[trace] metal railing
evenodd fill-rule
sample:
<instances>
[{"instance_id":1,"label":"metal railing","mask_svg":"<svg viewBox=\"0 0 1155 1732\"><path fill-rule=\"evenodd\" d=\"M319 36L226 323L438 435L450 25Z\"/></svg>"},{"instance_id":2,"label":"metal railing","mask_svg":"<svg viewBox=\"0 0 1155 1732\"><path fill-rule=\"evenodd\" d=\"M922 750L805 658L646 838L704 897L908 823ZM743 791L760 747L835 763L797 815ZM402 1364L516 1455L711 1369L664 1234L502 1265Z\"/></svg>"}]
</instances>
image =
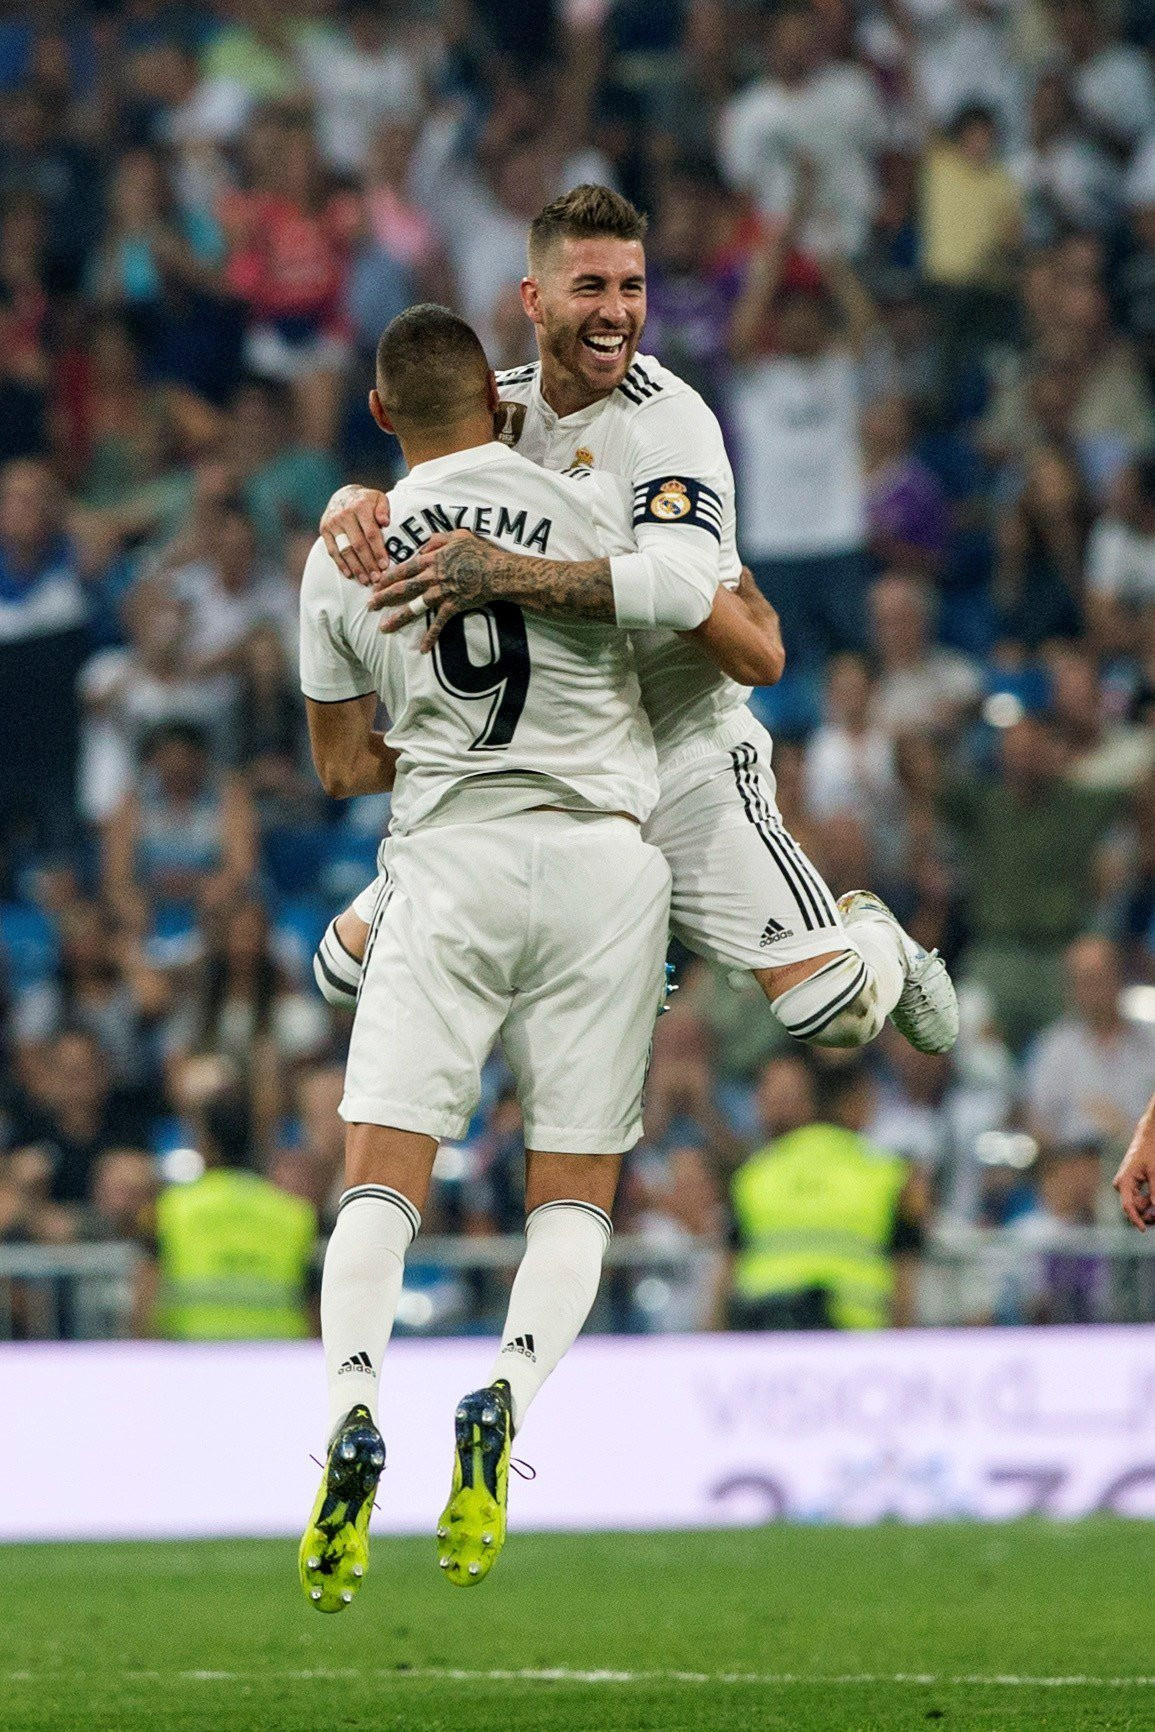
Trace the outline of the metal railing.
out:
<instances>
[{"instance_id":1,"label":"metal railing","mask_svg":"<svg viewBox=\"0 0 1155 1732\"><path fill-rule=\"evenodd\" d=\"M1024 1239L1010 1230L985 1230L945 1220L928 1237L919 1278L919 1322L933 1326L985 1321L998 1290L1038 1258L1096 1263L1105 1321L1155 1320L1155 1233L1141 1235L1123 1226L1063 1230L1049 1241ZM141 1254L131 1242L53 1246L0 1244L0 1339L113 1339L129 1332L135 1271ZM522 1234L493 1236L435 1236L419 1239L410 1254L398 1322L400 1334L469 1334L499 1328L510 1279L525 1250ZM705 1241L663 1243L623 1234L612 1241L606 1256L606 1273L590 1328L644 1332L704 1327L709 1319L723 1253Z\"/></svg>"}]
</instances>

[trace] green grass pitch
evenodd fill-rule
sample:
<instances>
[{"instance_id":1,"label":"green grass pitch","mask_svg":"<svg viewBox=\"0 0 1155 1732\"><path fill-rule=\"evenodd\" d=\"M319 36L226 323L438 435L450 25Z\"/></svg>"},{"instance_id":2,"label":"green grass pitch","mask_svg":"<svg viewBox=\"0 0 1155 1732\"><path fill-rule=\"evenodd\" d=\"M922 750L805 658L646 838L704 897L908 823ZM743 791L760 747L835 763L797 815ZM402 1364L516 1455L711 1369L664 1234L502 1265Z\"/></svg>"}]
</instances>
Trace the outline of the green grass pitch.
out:
<instances>
[{"instance_id":1,"label":"green grass pitch","mask_svg":"<svg viewBox=\"0 0 1155 1732\"><path fill-rule=\"evenodd\" d=\"M838 1732L1152 1728L1155 1724L1155 1527L1107 1519L1074 1525L887 1527L864 1530L773 1528L692 1534L568 1536L514 1535L493 1576L475 1590L456 1590L438 1576L432 1541L376 1539L366 1586L348 1613L322 1618L303 1601L295 1579L295 1546L276 1542L0 1548L0 1726L7 1732L133 1732L145 1728L177 1732L343 1732L343 1728L442 1732L595 1732L623 1728L675 1732L778 1728Z\"/></svg>"}]
</instances>

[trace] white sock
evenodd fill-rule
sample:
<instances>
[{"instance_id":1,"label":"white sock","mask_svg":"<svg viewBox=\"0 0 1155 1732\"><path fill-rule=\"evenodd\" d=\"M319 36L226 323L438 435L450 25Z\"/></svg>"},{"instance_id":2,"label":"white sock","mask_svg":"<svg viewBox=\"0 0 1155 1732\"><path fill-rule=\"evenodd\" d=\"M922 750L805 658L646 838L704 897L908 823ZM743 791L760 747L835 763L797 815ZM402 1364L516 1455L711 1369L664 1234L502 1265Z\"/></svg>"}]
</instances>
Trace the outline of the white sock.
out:
<instances>
[{"instance_id":1,"label":"white sock","mask_svg":"<svg viewBox=\"0 0 1155 1732\"><path fill-rule=\"evenodd\" d=\"M864 915L847 924L847 929L860 953L875 977L878 1007L883 1017L888 1016L897 1003L906 981L907 962L896 924L889 920Z\"/></svg>"},{"instance_id":2,"label":"white sock","mask_svg":"<svg viewBox=\"0 0 1155 1732\"><path fill-rule=\"evenodd\" d=\"M541 1204L526 1220L526 1249L512 1288L501 1348L488 1381L506 1380L511 1387L514 1429L519 1428L530 1403L577 1337L593 1305L599 1285L604 1254L613 1232L609 1215L592 1204L567 1200Z\"/></svg>"},{"instance_id":3,"label":"white sock","mask_svg":"<svg viewBox=\"0 0 1155 1732\"><path fill-rule=\"evenodd\" d=\"M325 1255L321 1296L321 1322L329 1396L330 1423L334 1429L354 1405L365 1404L376 1419L378 1391L383 1355L390 1337L402 1286L405 1253L420 1227L420 1212L402 1193L382 1185L361 1185L345 1191L340 1201L336 1220Z\"/></svg>"}]
</instances>

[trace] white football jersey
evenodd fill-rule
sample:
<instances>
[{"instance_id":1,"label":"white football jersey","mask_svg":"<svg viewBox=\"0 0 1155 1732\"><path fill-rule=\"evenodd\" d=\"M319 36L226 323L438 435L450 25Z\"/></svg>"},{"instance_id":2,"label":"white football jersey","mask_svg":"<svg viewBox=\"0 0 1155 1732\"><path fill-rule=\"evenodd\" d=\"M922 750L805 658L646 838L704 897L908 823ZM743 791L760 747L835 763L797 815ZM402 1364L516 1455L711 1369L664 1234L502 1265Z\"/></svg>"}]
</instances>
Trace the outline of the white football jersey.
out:
<instances>
[{"instance_id":1,"label":"white football jersey","mask_svg":"<svg viewBox=\"0 0 1155 1732\"><path fill-rule=\"evenodd\" d=\"M734 480L718 421L699 394L651 356L637 356L621 386L590 407L561 419L548 407L540 390L540 362L497 374L502 401L525 405L524 421L511 421L507 432L519 452L548 470L563 471L581 464L619 479L629 500L637 548L661 556L674 541L694 558L709 561L716 578L733 588L742 569L736 543ZM691 642L665 629L634 633L642 695L662 764L689 742L707 737L743 708L748 691L719 671Z\"/></svg>"},{"instance_id":2,"label":"white football jersey","mask_svg":"<svg viewBox=\"0 0 1155 1732\"><path fill-rule=\"evenodd\" d=\"M366 589L343 578L319 539L306 562L301 595L300 688L318 702L344 701L377 691L391 720L387 739L401 753L392 803L392 831L399 835L462 810L459 797L465 789L482 797L468 815L482 817L547 803L626 812L644 821L657 800L656 757L640 696L631 638L613 624L545 619L503 599L449 620L430 655L418 651L427 615L394 633L382 633ZM520 553L571 561L612 556L633 549L629 512L619 482L590 473L552 474L495 442L417 465L391 492L388 544L394 562L408 557L435 533L462 527Z\"/></svg>"}]
</instances>

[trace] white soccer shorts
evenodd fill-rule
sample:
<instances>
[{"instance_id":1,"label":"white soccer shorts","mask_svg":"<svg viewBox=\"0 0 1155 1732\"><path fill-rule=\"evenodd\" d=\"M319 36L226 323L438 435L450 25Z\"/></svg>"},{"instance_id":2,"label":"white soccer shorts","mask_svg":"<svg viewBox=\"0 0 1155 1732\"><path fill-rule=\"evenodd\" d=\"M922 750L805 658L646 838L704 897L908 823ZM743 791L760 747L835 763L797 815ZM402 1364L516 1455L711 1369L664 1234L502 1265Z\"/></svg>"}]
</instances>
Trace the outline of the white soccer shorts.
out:
<instances>
[{"instance_id":1,"label":"white soccer shorts","mask_svg":"<svg viewBox=\"0 0 1155 1732\"><path fill-rule=\"evenodd\" d=\"M644 829L644 837L663 853L672 872L671 931L692 951L733 971L771 968L846 948L845 930L832 894L814 865L784 827L775 800L775 782L770 766L770 737L752 718L739 739L727 745L713 745L662 778L661 798Z\"/></svg>"},{"instance_id":2,"label":"white soccer shorts","mask_svg":"<svg viewBox=\"0 0 1155 1732\"><path fill-rule=\"evenodd\" d=\"M653 1026L663 997L670 877L665 861L627 818L538 810L485 822L428 828L389 841L370 928L362 984L350 1044L341 1114L346 1121L375 1123L452 1140L463 1138L478 1101L481 1069L499 1034L519 1091L527 1148L558 1153L622 1153L641 1135L641 1099Z\"/></svg>"}]
</instances>

